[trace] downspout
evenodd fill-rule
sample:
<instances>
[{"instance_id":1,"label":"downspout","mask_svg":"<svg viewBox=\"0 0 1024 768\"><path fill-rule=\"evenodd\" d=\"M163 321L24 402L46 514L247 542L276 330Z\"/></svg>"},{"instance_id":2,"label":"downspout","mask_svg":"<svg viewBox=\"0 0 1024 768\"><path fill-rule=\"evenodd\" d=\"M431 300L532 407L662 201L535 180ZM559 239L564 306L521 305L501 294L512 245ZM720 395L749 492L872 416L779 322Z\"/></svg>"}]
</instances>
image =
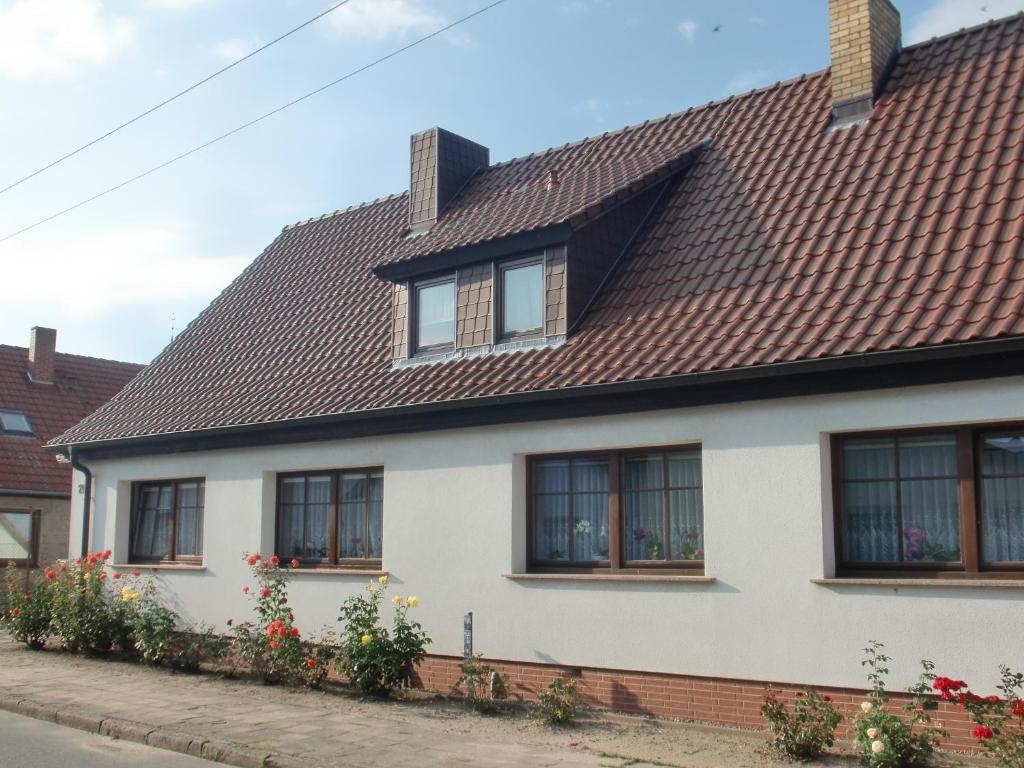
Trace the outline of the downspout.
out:
<instances>
[{"instance_id":1,"label":"downspout","mask_svg":"<svg viewBox=\"0 0 1024 768\"><path fill-rule=\"evenodd\" d=\"M85 557L88 553L89 534L91 521L91 508L92 474L89 468L80 462L76 455L74 447L70 447L68 453L69 459L73 468L83 474L85 478L84 489L84 500L82 510L82 523L81 556Z\"/></svg>"}]
</instances>

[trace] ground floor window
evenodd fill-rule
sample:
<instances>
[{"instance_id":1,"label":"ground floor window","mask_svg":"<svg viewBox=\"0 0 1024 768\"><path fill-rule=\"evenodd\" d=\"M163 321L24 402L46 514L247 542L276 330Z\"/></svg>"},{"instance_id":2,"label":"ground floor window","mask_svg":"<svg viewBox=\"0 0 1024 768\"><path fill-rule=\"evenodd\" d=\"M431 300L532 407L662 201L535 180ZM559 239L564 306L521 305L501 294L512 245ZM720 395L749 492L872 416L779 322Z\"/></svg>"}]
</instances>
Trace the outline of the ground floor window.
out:
<instances>
[{"instance_id":1,"label":"ground floor window","mask_svg":"<svg viewBox=\"0 0 1024 768\"><path fill-rule=\"evenodd\" d=\"M167 561L201 562L205 487L204 479L188 479L135 483L130 535L130 559L134 562Z\"/></svg>"},{"instance_id":2,"label":"ground floor window","mask_svg":"<svg viewBox=\"0 0 1024 768\"><path fill-rule=\"evenodd\" d=\"M307 565L333 565L363 567L379 567L382 555L383 489L383 469L368 468L281 474L278 479L277 528L277 553L284 558L294 558Z\"/></svg>"},{"instance_id":3,"label":"ground floor window","mask_svg":"<svg viewBox=\"0 0 1024 768\"><path fill-rule=\"evenodd\" d=\"M833 442L837 544L837 556L843 571L933 575L958 574L1019 575L1024 568L1024 427L965 427L835 436Z\"/></svg>"},{"instance_id":4,"label":"ground floor window","mask_svg":"<svg viewBox=\"0 0 1024 768\"><path fill-rule=\"evenodd\" d=\"M530 539L530 561L533 568L622 569L702 569L704 559L701 448L690 446L677 449L621 452L609 452L531 457L529 461Z\"/></svg>"},{"instance_id":5,"label":"ground floor window","mask_svg":"<svg viewBox=\"0 0 1024 768\"><path fill-rule=\"evenodd\" d=\"M12 562L19 565L35 565L35 560L38 525L38 513L27 510L0 510L0 565Z\"/></svg>"}]
</instances>

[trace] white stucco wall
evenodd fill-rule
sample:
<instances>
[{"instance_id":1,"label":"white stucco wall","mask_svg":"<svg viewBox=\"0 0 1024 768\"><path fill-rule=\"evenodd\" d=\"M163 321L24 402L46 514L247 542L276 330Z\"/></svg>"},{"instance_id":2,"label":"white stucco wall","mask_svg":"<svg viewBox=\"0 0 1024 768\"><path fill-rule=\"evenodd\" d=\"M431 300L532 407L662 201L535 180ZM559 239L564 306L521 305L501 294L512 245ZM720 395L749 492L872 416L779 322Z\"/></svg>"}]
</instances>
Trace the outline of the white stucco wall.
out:
<instances>
[{"instance_id":1,"label":"white stucco wall","mask_svg":"<svg viewBox=\"0 0 1024 768\"><path fill-rule=\"evenodd\" d=\"M810 579L833 575L832 511L827 445L830 432L1024 419L1024 377L981 382L715 406L649 413L339 441L94 462L94 549L113 548L117 563L127 558L129 488L132 480L206 476L205 572L160 572L187 617L223 627L226 619L247 617L245 551L269 552L274 542L274 475L280 471L380 464L385 468L383 561L397 593L420 596L419 618L434 639L433 652L460 654L463 613L475 613L475 648L494 658L788 682L862 686L860 650L868 639L882 639L895 659L893 681L902 685L917 675L917 659L926 658L973 684L992 684L1000 661L1024 668L1022 589L829 587L813 584ZM525 559L525 455L554 451L652 446L693 441L703 445L706 570L714 584L512 581L502 574L523 570ZM341 600L367 584L366 576L304 574L294 577L290 598L300 624L308 631L335 620ZM81 495L76 495L70 530L80 530Z\"/></svg>"}]
</instances>

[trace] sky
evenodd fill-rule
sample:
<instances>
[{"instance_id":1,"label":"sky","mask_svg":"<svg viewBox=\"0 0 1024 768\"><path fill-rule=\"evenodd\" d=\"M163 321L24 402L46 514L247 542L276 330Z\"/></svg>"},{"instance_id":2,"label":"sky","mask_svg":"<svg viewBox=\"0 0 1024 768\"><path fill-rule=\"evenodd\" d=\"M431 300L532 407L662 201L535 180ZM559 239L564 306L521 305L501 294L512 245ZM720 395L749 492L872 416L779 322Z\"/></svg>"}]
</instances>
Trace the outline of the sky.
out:
<instances>
[{"instance_id":1,"label":"sky","mask_svg":"<svg viewBox=\"0 0 1024 768\"><path fill-rule=\"evenodd\" d=\"M827 0L508 0L491 10L226 140L90 204L0 244L0 343L26 346L32 325L56 327L59 351L148 363L288 224L407 189L410 134L437 125L490 147L492 163L520 156L824 68L828 65ZM0 0L0 188L38 169L333 5L338 0ZM90 149L0 195L0 239L295 98L488 4L491 0L350 0L345 6ZM902 14L905 45L1023 10L1024 0L895 0Z\"/></svg>"}]
</instances>

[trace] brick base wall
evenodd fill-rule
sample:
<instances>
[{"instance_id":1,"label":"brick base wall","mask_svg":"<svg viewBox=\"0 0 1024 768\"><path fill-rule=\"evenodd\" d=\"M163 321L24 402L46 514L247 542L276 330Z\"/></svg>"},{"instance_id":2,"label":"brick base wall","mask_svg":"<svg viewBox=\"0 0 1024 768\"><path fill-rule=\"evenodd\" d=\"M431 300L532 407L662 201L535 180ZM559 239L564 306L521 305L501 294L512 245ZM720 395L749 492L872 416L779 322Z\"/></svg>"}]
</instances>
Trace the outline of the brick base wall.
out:
<instances>
[{"instance_id":1,"label":"brick base wall","mask_svg":"<svg viewBox=\"0 0 1024 768\"><path fill-rule=\"evenodd\" d=\"M582 700L587 707L762 730L765 724L760 712L768 682L724 679L657 673L559 666L549 664L484 660L508 681L508 695L512 700L531 701L557 676L571 675L577 678ZM461 658L431 655L418 667L418 684L426 690L448 693L458 677ZM971 735L973 726L967 713L956 706L941 702L933 718L943 723L951 736L942 746L948 750L972 750L976 742ZM848 738L847 727L865 697L865 690L814 686L819 693L830 697L845 717L839 733L841 738ZM791 706L795 696L804 686L771 683L779 698ZM894 703L897 708L908 698L893 694Z\"/></svg>"}]
</instances>

